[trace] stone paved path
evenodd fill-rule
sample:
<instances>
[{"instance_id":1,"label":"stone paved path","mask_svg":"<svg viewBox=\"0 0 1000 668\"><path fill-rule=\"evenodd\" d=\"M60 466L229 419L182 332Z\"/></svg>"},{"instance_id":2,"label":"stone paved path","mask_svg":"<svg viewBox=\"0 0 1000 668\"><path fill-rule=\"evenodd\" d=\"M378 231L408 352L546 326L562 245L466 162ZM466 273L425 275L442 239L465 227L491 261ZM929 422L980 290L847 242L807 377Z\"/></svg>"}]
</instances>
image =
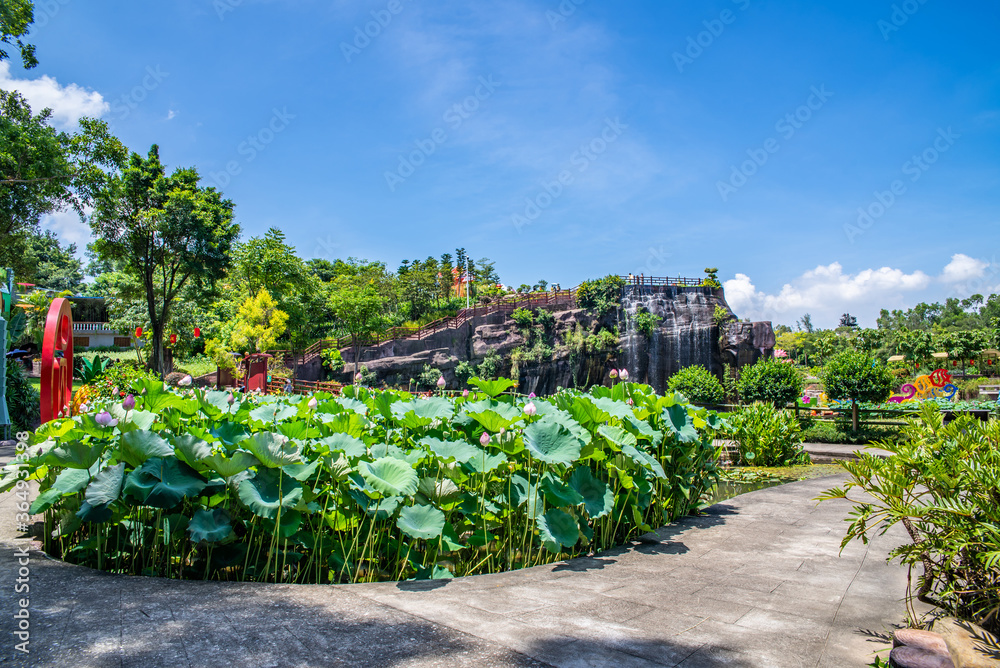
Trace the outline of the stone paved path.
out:
<instances>
[{"instance_id":1,"label":"stone paved path","mask_svg":"<svg viewBox=\"0 0 1000 668\"><path fill-rule=\"evenodd\" d=\"M827 667L864 666L901 616L906 572L885 564L885 553L903 537L895 531L868 546L851 545L838 557L847 506L829 502L818 506L811 499L839 479L826 477L746 494L646 536L642 542L593 557L515 572L447 581L338 586L287 586L174 581L108 575L50 560L36 550L30 554L31 644L28 658L13 651L14 583L18 566L14 555L13 500L9 494L0 498L0 634L0 665L79 667L102 666L538 666Z\"/></svg>"}]
</instances>

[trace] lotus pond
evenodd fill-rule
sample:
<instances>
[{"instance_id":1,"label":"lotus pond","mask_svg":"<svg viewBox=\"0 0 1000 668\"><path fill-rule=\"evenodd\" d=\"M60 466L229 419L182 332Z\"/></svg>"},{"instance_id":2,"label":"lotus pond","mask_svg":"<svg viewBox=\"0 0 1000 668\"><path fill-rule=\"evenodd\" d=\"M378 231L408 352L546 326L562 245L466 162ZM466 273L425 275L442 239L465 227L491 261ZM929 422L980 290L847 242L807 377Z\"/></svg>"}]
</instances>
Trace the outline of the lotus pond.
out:
<instances>
[{"instance_id":1,"label":"lotus pond","mask_svg":"<svg viewBox=\"0 0 1000 668\"><path fill-rule=\"evenodd\" d=\"M28 490L27 480L38 480L40 492L28 512L44 515L44 547L51 555L107 571L184 578L309 583L442 578L517 569L607 549L693 511L718 481L717 451L712 442L717 416L676 394L658 396L646 385L628 383L593 388L589 393L567 390L541 400L506 394L513 382L471 379L478 391L466 397L416 397L405 392L346 387L342 395L282 396L233 395L226 392L170 389L157 381L137 380L134 401L89 407L91 412L47 423L31 436L27 459L7 469L0 489Z\"/></svg>"}]
</instances>

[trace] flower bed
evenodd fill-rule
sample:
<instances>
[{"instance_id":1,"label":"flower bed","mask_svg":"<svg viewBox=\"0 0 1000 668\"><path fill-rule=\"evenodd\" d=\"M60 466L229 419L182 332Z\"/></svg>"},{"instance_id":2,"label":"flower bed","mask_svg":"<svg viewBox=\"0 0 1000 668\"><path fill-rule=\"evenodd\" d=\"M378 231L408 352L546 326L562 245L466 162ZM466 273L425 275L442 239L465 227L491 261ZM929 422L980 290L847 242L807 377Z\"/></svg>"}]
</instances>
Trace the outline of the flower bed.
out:
<instances>
[{"instance_id":1,"label":"flower bed","mask_svg":"<svg viewBox=\"0 0 1000 668\"><path fill-rule=\"evenodd\" d=\"M264 397L168 388L158 381L137 380L134 400L91 406L92 412L45 424L32 436L26 473L41 484L30 513L45 513L45 550L65 560L115 572L187 578L320 583L450 577L520 568L608 548L690 512L717 480L716 453L711 438L716 415L690 405L681 395L657 396L648 386L624 383L590 392L563 391L542 401L502 395L511 382L475 380L481 391L466 398L416 398L404 392L347 387L342 396ZM10 469L0 490L23 484Z\"/></svg>"}]
</instances>

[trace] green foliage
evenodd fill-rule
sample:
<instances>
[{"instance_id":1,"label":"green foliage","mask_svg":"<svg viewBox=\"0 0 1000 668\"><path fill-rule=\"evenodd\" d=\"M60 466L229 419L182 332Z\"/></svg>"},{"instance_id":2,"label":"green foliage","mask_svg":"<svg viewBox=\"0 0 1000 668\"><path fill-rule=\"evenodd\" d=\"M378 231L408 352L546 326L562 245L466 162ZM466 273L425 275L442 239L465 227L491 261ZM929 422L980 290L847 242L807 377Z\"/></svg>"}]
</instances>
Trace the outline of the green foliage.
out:
<instances>
[{"instance_id":1,"label":"green foliage","mask_svg":"<svg viewBox=\"0 0 1000 668\"><path fill-rule=\"evenodd\" d=\"M718 279L718 268L705 268L704 270L706 277L701 284L702 287L721 288L722 284Z\"/></svg>"},{"instance_id":2,"label":"green foliage","mask_svg":"<svg viewBox=\"0 0 1000 668\"><path fill-rule=\"evenodd\" d=\"M454 373L460 385L465 382L476 373L474 365L465 360L457 362Z\"/></svg>"},{"instance_id":3,"label":"green foliage","mask_svg":"<svg viewBox=\"0 0 1000 668\"><path fill-rule=\"evenodd\" d=\"M680 392L693 402L711 404L722 404L725 400L725 391L720 381L703 366L697 365L684 368L670 378L668 388L672 391Z\"/></svg>"},{"instance_id":4,"label":"green foliage","mask_svg":"<svg viewBox=\"0 0 1000 668\"><path fill-rule=\"evenodd\" d=\"M640 311L633 316L636 330L648 338L651 336L662 318L648 311Z\"/></svg>"},{"instance_id":5,"label":"green foliage","mask_svg":"<svg viewBox=\"0 0 1000 668\"><path fill-rule=\"evenodd\" d=\"M860 421L858 432L853 431L851 421L842 419L832 422L818 421L806 421L802 423L801 439L805 443L822 443L864 445L877 441L896 441L899 436L899 431L896 427L889 425L870 425Z\"/></svg>"},{"instance_id":6,"label":"green foliage","mask_svg":"<svg viewBox=\"0 0 1000 668\"><path fill-rule=\"evenodd\" d=\"M482 377L488 379L493 379L498 378L502 373L507 364L495 349L489 349L483 360L477 367L477 374Z\"/></svg>"},{"instance_id":7,"label":"green foliage","mask_svg":"<svg viewBox=\"0 0 1000 668\"><path fill-rule=\"evenodd\" d=\"M0 11L0 43L7 44L14 44L20 52L23 66L26 70L35 67L38 62L35 56L35 46L22 42L20 38L26 36L34 19L32 0L5 0ZM0 63L10 57L6 50L0 49Z\"/></svg>"},{"instance_id":8,"label":"green foliage","mask_svg":"<svg viewBox=\"0 0 1000 668\"><path fill-rule=\"evenodd\" d=\"M429 365L424 365L423 369L416 379L418 387L422 387L426 389L434 389L438 380L442 375L441 371Z\"/></svg>"},{"instance_id":9,"label":"green foliage","mask_svg":"<svg viewBox=\"0 0 1000 668\"><path fill-rule=\"evenodd\" d=\"M141 380L157 381L159 376L135 365L125 362L117 362L106 368L102 374L94 380L84 386L87 390L87 400L92 404L94 400L111 402L119 401L128 394L141 391L136 384Z\"/></svg>"},{"instance_id":10,"label":"green foliage","mask_svg":"<svg viewBox=\"0 0 1000 668\"><path fill-rule=\"evenodd\" d=\"M823 379L826 393L830 399L841 401L870 402L880 403L888 399L892 392L895 384L894 378L881 362L864 353L855 351L845 351L836 355L827 362Z\"/></svg>"},{"instance_id":11,"label":"green foliage","mask_svg":"<svg viewBox=\"0 0 1000 668\"><path fill-rule=\"evenodd\" d=\"M40 493L30 512L46 514L45 550L66 560L114 572L196 579L321 583L460 576L522 568L610 548L696 509L701 496L717 483L717 453L709 434L694 426L715 422L715 415L691 406L680 395L658 396L647 386L625 383L591 392L563 391L547 399L532 399L536 410L527 413L525 399L498 394L510 381L478 382L498 396L419 400L407 393L348 386L341 397L319 392L314 398L241 395L231 405L228 392L177 392L156 381L137 382L136 407L126 414L118 402L94 401L93 410L110 409L119 424L102 428L90 414L49 422L33 434L25 474L39 483ZM10 466L0 487L3 492L18 481Z\"/></svg>"},{"instance_id":12,"label":"green foliage","mask_svg":"<svg viewBox=\"0 0 1000 668\"><path fill-rule=\"evenodd\" d=\"M724 429L725 436L735 441L737 446L736 459L733 463L740 465L767 466L786 466L794 464L809 463L809 456L803 449L799 423L789 411L777 408L766 402L756 402L747 406L743 406L726 416L727 425Z\"/></svg>"},{"instance_id":13,"label":"green foliage","mask_svg":"<svg viewBox=\"0 0 1000 668\"><path fill-rule=\"evenodd\" d=\"M720 305L716 304L714 309L713 318L714 324L722 330L727 322L735 317L731 313Z\"/></svg>"},{"instance_id":14,"label":"green foliage","mask_svg":"<svg viewBox=\"0 0 1000 668\"><path fill-rule=\"evenodd\" d=\"M20 364L15 362L9 362L6 366L5 389L5 397L12 426L15 431L27 431L33 428L40 418L40 397L38 392L26 377Z\"/></svg>"},{"instance_id":15,"label":"green foliage","mask_svg":"<svg viewBox=\"0 0 1000 668\"><path fill-rule=\"evenodd\" d=\"M615 312L619 306L625 282L620 276L610 275L600 279L585 281L578 286L577 293L577 300L580 306L589 311L601 316Z\"/></svg>"},{"instance_id":16,"label":"green foliage","mask_svg":"<svg viewBox=\"0 0 1000 668\"><path fill-rule=\"evenodd\" d=\"M334 347L321 349L320 356L322 361L323 367L329 370L333 373L338 373L343 370L345 365L340 350Z\"/></svg>"},{"instance_id":17,"label":"green foliage","mask_svg":"<svg viewBox=\"0 0 1000 668\"><path fill-rule=\"evenodd\" d=\"M92 383L105 373L112 363L112 359L95 356L91 358L74 358L80 360L79 368L75 370L74 377L86 384Z\"/></svg>"},{"instance_id":18,"label":"green foliage","mask_svg":"<svg viewBox=\"0 0 1000 668\"><path fill-rule=\"evenodd\" d=\"M232 346L238 351L256 353L264 352L275 348L278 340L284 332L288 322L288 314L277 308L277 304L267 290L262 288L253 298L247 300L240 308L235 318L231 341Z\"/></svg>"},{"instance_id":19,"label":"green foliage","mask_svg":"<svg viewBox=\"0 0 1000 668\"><path fill-rule=\"evenodd\" d=\"M523 308L517 308L511 313L511 317L514 321L516 325L522 332L530 330L534 323L535 319L534 315L529 309Z\"/></svg>"},{"instance_id":20,"label":"green foliage","mask_svg":"<svg viewBox=\"0 0 1000 668\"><path fill-rule=\"evenodd\" d=\"M543 330L547 333L551 333L555 326L555 317L553 313L544 309L539 309L535 315L535 322L542 327Z\"/></svg>"},{"instance_id":21,"label":"green foliage","mask_svg":"<svg viewBox=\"0 0 1000 668\"><path fill-rule=\"evenodd\" d=\"M885 459L864 453L859 460L842 463L850 477L845 486L828 490L820 500L843 499L852 502L851 522L841 547L856 539L866 542L901 523L912 542L894 548L888 557L910 567L922 566L923 572L907 594L959 618L975 621L994 633L1000 632L1000 495L1000 420L985 422L963 415L945 426L942 413L934 406L926 405L918 418L909 420L898 443L883 442L877 445L893 453ZM854 490L860 493L856 499L848 495Z\"/></svg>"},{"instance_id":22,"label":"green foliage","mask_svg":"<svg viewBox=\"0 0 1000 668\"><path fill-rule=\"evenodd\" d=\"M768 402L781 408L801 396L803 391L803 381L799 374L791 364L773 359L761 359L754 365L741 369L737 387L741 401L745 403Z\"/></svg>"}]
</instances>

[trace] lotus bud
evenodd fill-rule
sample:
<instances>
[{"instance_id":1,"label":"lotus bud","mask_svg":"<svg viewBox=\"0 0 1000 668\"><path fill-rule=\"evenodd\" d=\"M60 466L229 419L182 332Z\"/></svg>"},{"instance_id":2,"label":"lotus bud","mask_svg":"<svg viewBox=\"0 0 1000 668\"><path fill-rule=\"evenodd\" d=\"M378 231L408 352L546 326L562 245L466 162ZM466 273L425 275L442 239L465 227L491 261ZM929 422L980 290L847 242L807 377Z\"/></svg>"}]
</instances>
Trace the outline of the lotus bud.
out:
<instances>
[{"instance_id":1,"label":"lotus bud","mask_svg":"<svg viewBox=\"0 0 1000 668\"><path fill-rule=\"evenodd\" d=\"M310 410L314 410L317 408L318 404L318 400L314 397L312 397L307 404L307 405Z\"/></svg>"},{"instance_id":2,"label":"lotus bud","mask_svg":"<svg viewBox=\"0 0 1000 668\"><path fill-rule=\"evenodd\" d=\"M95 416L95 420L100 426L105 427L113 427L118 424L118 420L112 417L111 414L106 411L102 411Z\"/></svg>"},{"instance_id":3,"label":"lotus bud","mask_svg":"<svg viewBox=\"0 0 1000 668\"><path fill-rule=\"evenodd\" d=\"M480 444L484 447L490 443L491 439L489 433L484 431L480 439Z\"/></svg>"},{"instance_id":4,"label":"lotus bud","mask_svg":"<svg viewBox=\"0 0 1000 668\"><path fill-rule=\"evenodd\" d=\"M446 382L443 376L442 377L441 375L437 381L437 387L440 388L444 388L446 384Z\"/></svg>"},{"instance_id":5,"label":"lotus bud","mask_svg":"<svg viewBox=\"0 0 1000 668\"><path fill-rule=\"evenodd\" d=\"M90 408L87 404L83 404L78 408L79 413L85 413L89 412Z\"/></svg>"},{"instance_id":6,"label":"lotus bud","mask_svg":"<svg viewBox=\"0 0 1000 668\"><path fill-rule=\"evenodd\" d=\"M627 381L629 377L629 373L626 369L622 369L619 374L622 381Z\"/></svg>"},{"instance_id":7,"label":"lotus bud","mask_svg":"<svg viewBox=\"0 0 1000 668\"><path fill-rule=\"evenodd\" d=\"M609 373L610 378L614 379L618 377L618 372L616 369L612 369Z\"/></svg>"},{"instance_id":8,"label":"lotus bud","mask_svg":"<svg viewBox=\"0 0 1000 668\"><path fill-rule=\"evenodd\" d=\"M359 371L355 376L354 379L356 383L361 383L363 379L362 375Z\"/></svg>"},{"instance_id":9,"label":"lotus bud","mask_svg":"<svg viewBox=\"0 0 1000 668\"><path fill-rule=\"evenodd\" d=\"M230 406L234 403L235 399L234 395L230 392L227 396L227 402Z\"/></svg>"},{"instance_id":10,"label":"lotus bud","mask_svg":"<svg viewBox=\"0 0 1000 668\"><path fill-rule=\"evenodd\" d=\"M186 375L178 381L178 385L184 387L190 386L193 382L193 379L191 375Z\"/></svg>"},{"instance_id":11,"label":"lotus bud","mask_svg":"<svg viewBox=\"0 0 1000 668\"><path fill-rule=\"evenodd\" d=\"M629 398L626 400L627 405L631 406L634 405L633 399Z\"/></svg>"},{"instance_id":12,"label":"lotus bud","mask_svg":"<svg viewBox=\"0 0 1000 668\"><path fill-rule=\"evenodd\" d=\"M533 402L529 402L524 408L524 413L529 416L534 416L537 412L537 408Z\"/></svg>"},{"instance_id":13,"label":"lotus bud","mask_svg":"<svg viewBox=\"0 0 1000 668\"><path fill-rule=\"evenodd\" d=\"M465 389L462 394L463 399L464 398L468 398L470 393L468 389Z\"/></svg>"},{"instance_id":14,"label":"lotus bud","mask_svg":"<svg viewBox=\"0 0 1000 668\"><path fill-rule=\"evenodd\" d=\"M532 392L532 393L529 394L529 399L533 399L536 398L536 394Z\"/></svg>"},{"instance_id":15,"label":"lotus bud","mask_svg":"<svg viewBox=\"0 0 1000 668\"><path fill-rule=\"evenodd\" d=\"M136 404L135 398L132 394L128 394L122 402L122 406L125 411L130 411L134 409Z\"/></svg>"},{"instance_id":16,"label":"lotus bud","mask_svg":"<svg viewBox=\"0 0 1000 668\"><path fill-rule=\"evenodd\" d=\"M505 435L506 434L506 430L505 428L501 428L499 432L499 436L501 437Z\"/></svg>"}]
</instances>

